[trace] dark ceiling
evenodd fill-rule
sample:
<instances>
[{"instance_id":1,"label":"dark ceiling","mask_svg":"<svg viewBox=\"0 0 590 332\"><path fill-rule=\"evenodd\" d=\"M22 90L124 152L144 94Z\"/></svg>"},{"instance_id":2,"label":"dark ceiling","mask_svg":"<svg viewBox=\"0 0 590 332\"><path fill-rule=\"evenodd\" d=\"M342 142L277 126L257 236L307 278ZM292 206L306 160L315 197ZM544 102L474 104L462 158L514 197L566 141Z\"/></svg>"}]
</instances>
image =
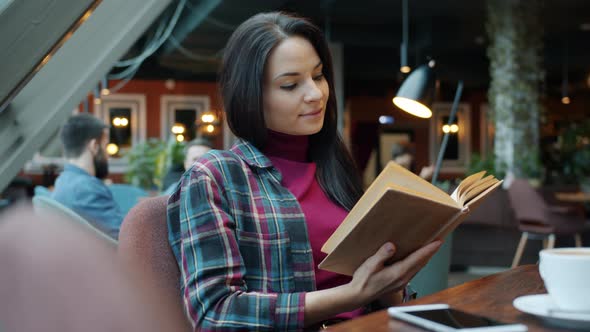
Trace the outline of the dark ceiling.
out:
<instances>
[{"instance_id":1,"label":"dark ceiling","mask_svg":"<svg viewBox=\"0 0 590 332\"><path fill-rule=\"evenodd\" d=\"M317 1L245 0L206 1L189 0L173 33L182 46L180 50L171 43L164 44L156 53L145 61L135 77L147 79L160 79L215 80L220 54L232 30L247 18L258 12L278 10L291 11L310 18L325 31L330 41L342 43L344 52L344 75L346 83L346 93L362 94L394 88L402 78L399 71L402 30L402 0L329 0ZM486 0L409 0L409 62L411 66L426 62L428 57L436 58L440 80L451 82L462 78L469 89L487 89L489 78L486 51L488 41L485 30L486 14ZM565 44L567 48L568 75L571 89L588 90L587 80L590 69L590 48L588 44L590 34L590 0L546 0L541 18L544 28L544 63L546 70L546 93L558 95L563 76ZM130 53L136 52L145 40L140 40ZM170 16L169 12L162 17Z\"/></svg>"}]
</instances>

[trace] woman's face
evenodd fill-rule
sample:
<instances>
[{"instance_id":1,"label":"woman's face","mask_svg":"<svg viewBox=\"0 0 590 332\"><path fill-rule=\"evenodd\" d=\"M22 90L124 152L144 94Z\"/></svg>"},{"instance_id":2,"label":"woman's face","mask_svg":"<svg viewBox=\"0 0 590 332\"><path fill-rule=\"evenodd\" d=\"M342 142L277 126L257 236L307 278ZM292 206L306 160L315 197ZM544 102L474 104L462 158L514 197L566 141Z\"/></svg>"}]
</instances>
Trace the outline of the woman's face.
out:
<instances>
[{"instance_id":1,"label":"woman's face","mask_svg":"<svg viewBox=\"0 0 590 332\"><path fill-rule=\"evenodd\" d=\"M329 95L329 88L328 83L322 72L323 65L317 53L309 41L301 37L289 37L281 42L270 54L266 64L263 88L263 111L267 128L282 133L294 135L310 135L319 132L323 125L327 102Z\"/></svg>"}]
</instances>

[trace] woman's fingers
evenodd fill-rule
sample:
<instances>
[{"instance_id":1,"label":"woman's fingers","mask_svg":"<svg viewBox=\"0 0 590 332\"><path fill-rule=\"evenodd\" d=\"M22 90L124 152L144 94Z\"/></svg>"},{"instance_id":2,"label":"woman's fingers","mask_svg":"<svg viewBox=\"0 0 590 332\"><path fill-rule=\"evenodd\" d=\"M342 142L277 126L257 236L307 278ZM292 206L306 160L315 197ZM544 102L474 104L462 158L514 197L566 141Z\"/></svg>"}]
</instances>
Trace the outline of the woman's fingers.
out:
<instances>
[{"instance_id":1,"label":"woman's fingers","mask_svg":"<svg viewBox=\"0 0 590 332\"><path fill-rule=\"evenodd\" d=\"M384 266L389 259L394 256L396 249L392 243L386 243L372 256L367 259L355 272L351 284L353 290L358 294L360 298L371 300L384 293L402 288L417 271L422 267L441 245L441 241L436 241L417 250L404 259L390 266Z\"/></svg>"},{"instance_id":2,"label":"woman's fingers","mask_svg":"<svg viewBox=\"0 0 590 332\"><path fill-rule=\"evenodd\" d=\"M381 272L388 275L385 277L390 280L396 280L402 278L406 282L420 270L436 252L442 244L441 240L437 240L417 250L402 260L397 262L383 271Z\"/></svg>"},{"instance_id":3,"label":"woman's fingers","mask_svg":"<svg viewBox=\"0 0 590 332\"><path fill-rule=\"evenodd\" d=\"M374 272L380 270L383 266L385 262L395 254L396 248L392 243L388 242L383 245L375 254L367 259L363 265L370 271Z\"/></svg>"}]
</instances>

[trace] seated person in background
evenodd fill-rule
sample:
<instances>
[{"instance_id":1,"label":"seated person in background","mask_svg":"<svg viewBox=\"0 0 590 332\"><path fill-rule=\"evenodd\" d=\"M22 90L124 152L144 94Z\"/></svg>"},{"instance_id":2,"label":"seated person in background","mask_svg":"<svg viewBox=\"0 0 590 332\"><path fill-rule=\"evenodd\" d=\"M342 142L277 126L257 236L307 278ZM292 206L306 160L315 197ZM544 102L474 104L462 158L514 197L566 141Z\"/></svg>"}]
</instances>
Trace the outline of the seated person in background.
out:
<instances>
[{"instance_id":1,"label":"seated person in background","mask_svg":"<svg viewBox=\"0 0 590 332\"><path fill-rule=\"evenodd\" d=\"M197 138L187 143L184 149L185 154L184 167L185 171L189 169L194 163L198 159L210 150L213 149L211 142L205 139L201 138Z\"/></svg>"},{"instance_id":2,"label":"seated person in background","mask_svg":"<svg viewBox=\"0 0 590 332\"><path fill-rule=\"evenodd\" d=\"M66 162L63 171L56 180L52 198L75 211L96 227L115 239L118 239L119 228L124 217L119 207L114 200L111 192L102 181L108 174L108 155L105 150L109 137L108 127L100 120L89 114L79 114L71 117L62 128L61 136Z\"/></svg>"},{"instance_id":3,"label":"seated person in background","mask_svg":"<svg viewBox=\"0 0 590 332\"><path fill-rule=\"evenodd\" d=\"M194 162L207 152L214 148L209 140L201 138L197 138L188 142L184 148L184 153L185 157L184 162L183 169L178 170L173 168L169 171L164 180L163 188L167 188L164 192L164 194L170 195L174 190L179 180L183 173L191 167Z\"/></svg>"},{"instance_id":4,"label":"seated person in background","mask_svg":"<svg viewBox=\"0 0 590 332\"><path fill-rule=\"evenodd\" d=\"M399 143L397 143L392 146L392 160L403 167L412 171L414 171L414 152L412 148L407 145ZM431 165L422 168L419 174L421 178L428 180L432 178L434 167Z\"/></svg>"}]
</instances>

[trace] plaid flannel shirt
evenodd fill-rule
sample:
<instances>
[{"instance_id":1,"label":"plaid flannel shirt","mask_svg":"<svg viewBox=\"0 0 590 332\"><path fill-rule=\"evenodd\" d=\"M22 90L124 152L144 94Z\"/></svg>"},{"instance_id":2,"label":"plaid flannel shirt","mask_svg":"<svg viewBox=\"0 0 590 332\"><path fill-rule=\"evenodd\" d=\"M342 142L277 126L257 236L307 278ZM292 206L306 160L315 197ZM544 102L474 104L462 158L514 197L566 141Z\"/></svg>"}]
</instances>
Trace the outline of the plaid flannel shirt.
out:
<instances>
[{"instance_id":1,"label":"plaid flannel shirt","mask_svg":"<svg viewBox=\"0 0 590 332\"><path fill-rule=\"evenodd\" d=\"M184 174L179 185L168 201L168 217L169 239L181 271L181 290L186 311L196 330L303 330L305 292L316 290L311 247L303 212L295 197L281 183L281 174L272 165L269 159L247 141L238 141L230 151L211 151L202 158L188 171Z\"/></svg>"}]
</instances>

